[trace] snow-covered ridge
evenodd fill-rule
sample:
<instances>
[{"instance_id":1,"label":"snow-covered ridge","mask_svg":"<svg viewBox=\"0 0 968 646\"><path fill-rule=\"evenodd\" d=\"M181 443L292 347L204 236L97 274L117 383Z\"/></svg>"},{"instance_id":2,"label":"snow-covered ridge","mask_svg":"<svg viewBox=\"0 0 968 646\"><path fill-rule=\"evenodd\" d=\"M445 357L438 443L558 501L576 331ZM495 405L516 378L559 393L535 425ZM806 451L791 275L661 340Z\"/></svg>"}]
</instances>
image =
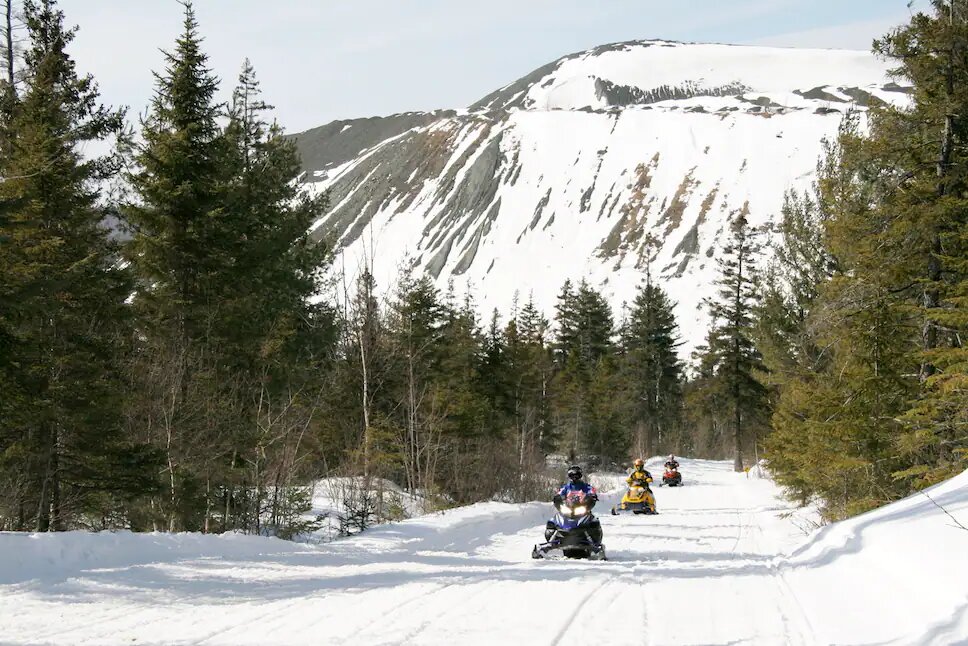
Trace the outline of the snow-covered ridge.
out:
<instances>
[{"instance_id":1,"label":"snow-covered ridge","mask_svg":"<svg viewBox=\"0 0 968 646\"><path fill-rule=\"evenodd\" d=\"M616 308L631 300L644 275L646 236L652 234L661 244L651 266L678 302L686 353L701 339L707 320L700 303L708 295L730 219L742 213L756 226L776 219L786 191L810 186L824 137L833 137L844 114L880 102L905 103L908 94L888 77L889 64L866 53L838 50L811 50L639 41L604 46L561 58L488 95L464 111L417 113L331 124L296 136L312 191L329 190L332 208L314 229L314 236L334 238L346 252L336 268L355 275L365 255L375 259L378 286L390 286L404 261L415 263L444 286L449 280L474 286L483 312L495 306L509 314L515 295L524 300L530 295L549 314L562 281L585 278L606 292Z\"/></svg>"},{"instance_id":2,"label":"snow-covered ridge","mask_svg":"<svg viewBox=\"0 0 968 646\"><path fill-rule=\"evenodd\" d=\"M511 85L475 104L476 109L495 109L513 107L528 109L602 109L619 105L648 104L697 96L734 96L748 94L766 96L780 105L805 106L797 97L812 90L830 89L831 101L849 102L853 98L842 90L860 89L883 100L889 99L885 94L897 90L885 80L886 65L866 52L843 50L790 49L660 41L634 41L604 46L564 57L521 85Z\"/></svg>"}]
</instances>

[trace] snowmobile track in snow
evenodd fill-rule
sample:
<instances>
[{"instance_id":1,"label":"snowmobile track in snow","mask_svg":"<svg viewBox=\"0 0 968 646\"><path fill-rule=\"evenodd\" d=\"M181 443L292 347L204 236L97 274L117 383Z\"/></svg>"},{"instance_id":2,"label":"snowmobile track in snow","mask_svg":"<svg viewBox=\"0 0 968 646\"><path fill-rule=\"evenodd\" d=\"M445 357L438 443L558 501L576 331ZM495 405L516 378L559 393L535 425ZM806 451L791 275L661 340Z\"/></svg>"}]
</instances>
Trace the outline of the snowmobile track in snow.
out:
<instances>
[{"instance_id":1,"label":"snowmobile track in snow","mask_svg":"<svg viewBox=\"0 0 968 646\"><path fill-rule=\"evenodd\" d=\"M553 646L557 646L563 642L569 628L580 619L585 611L585 606L592 598L597 593L612 582L605 577L602 581L582 596L571 612L565 613L566 619L562 624L555 634L550 643Z\"/></svg>"},{"instance_id":2,"label":"snowmobile track in snow","mask_svg":"<svg viewBox=\"0 0 968 646\"><path fill-rule=\"evenodd\" d=\"M484 503L368 530L364 534L316 547L249 536L93 534L29 535L0 534L0 642L5 646L53 646L138 644L191 646L463 644L508 643L553 645L582 642L636 646L754 644L968 644L967 563L950 555L964 553L964 533L951 528L949 519L922 495L820 531L808 542L786 512L774 483L735 474L728 463L682 460L689 487L655 489L660 516L601 516L608 561L530 559L552 509L550 503L515 505ZM931 495L959 518L968 515L968 476ZM915 594L897 594L928 567L933 584ZM603 495L599 508L606 509L622 495L620 486ZM606 477L614 488L622 477Z\"/></svg>"}]
</instances>

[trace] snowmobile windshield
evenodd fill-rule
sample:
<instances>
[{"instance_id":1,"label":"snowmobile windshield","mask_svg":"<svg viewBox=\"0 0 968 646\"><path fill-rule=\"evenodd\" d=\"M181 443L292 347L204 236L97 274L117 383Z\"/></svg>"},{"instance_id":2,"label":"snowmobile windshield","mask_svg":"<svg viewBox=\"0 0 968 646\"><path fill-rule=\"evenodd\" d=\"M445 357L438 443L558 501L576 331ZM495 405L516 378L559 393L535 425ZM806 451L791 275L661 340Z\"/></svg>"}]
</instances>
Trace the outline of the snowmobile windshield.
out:
<instances>
[{"instance_id":1,"label":"snowmobile windshield","mask_svg":"<svg viewBox=\"0 0 968 646\"><path fill-rule=\"evenodd\" d=\"M582 516L590 512L590 507L586 495L582 492L570 492L562 502L559 509L562 513L572 517Z\"/></svg>"}]
</instances>

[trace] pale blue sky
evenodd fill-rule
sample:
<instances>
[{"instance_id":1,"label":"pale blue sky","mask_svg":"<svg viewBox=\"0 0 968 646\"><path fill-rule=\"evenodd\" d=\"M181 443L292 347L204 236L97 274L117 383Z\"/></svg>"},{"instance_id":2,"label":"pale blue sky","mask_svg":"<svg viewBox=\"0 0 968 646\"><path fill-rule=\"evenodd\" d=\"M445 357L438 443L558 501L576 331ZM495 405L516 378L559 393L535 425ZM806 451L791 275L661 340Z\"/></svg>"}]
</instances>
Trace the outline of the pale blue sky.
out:
<instances>
[{"instance_id":1,"label":"pale blue sky","mask_svg":"<svg viewBox=\"0 0 968 646\"><path fill-rule=\"evenodd\" d=\"M277 116L290 133L338 119L463 106L562 55L604 43L643 38L806 47L868 49L872 39L911 16L905 0L490 0L196 0L195 6L214 70L226 81L234 81L243 58L248 56L257 68L268 101L277 107ZM68 21L81 27L73 52L81 69L96 74L106 101L130 106L133 114L144 110L152 88L151 70L161 68L161 48L170 48L180 29L181 8L175 0L60 0ZM915 8L926 5L927 0L915 0Z\"/></svg>"}]
</instances>

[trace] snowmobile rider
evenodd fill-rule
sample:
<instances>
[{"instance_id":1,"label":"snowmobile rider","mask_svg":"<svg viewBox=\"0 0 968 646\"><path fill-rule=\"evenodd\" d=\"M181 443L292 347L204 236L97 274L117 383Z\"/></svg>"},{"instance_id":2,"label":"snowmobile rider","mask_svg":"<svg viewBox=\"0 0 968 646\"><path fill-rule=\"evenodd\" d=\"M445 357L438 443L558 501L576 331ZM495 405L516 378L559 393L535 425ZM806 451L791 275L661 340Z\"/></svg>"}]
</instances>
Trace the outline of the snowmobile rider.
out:
<instances>
[{"instance_id":1,"label":"snowmobile rider","mask_svg":"<svg viewBox=\"0 0 968 646\"><path fill-rule=\"evenodd\" d=\"M679 464L674 455L670 454L668 460L664 465L667 470L678 470Z\"/></svg>"},{"instance_id":2,"label":"snowmobile rider","mask_svg":"<svg viewBox=\"0 0 968 646\"><path fill-rule=\"evenodd\" d=\"M634 463L634 468L632 472L626 480L627 483L630 487L634 481L641 481L645 483L648 489L648 483L652 481L652 476L650 472L645 469L644 462L642 459L636 459Z\"/></svg>"},{"instance_id":3,"label":"snowmobile rider","mask_svg":"<svg viewBox=\"0 0 968 646\"><path fill-rule=\"evenodd\" d=\"M598 500L598 495L595 488L583 480L583 472L580 466L572 465L567 472L569 482L559 489L553 499L554 505L558 508L569 493L580 492L584 494L590 511ZM603 535L599 519L592 519L588 532L589 537L595 545L601 545ZM549 527L546 531L546 540L549 540L548 531L553 531L553 526L549 522Z\"/></svg>"},{"instance_id":4,"label":"snowmobile rider","mask_svg":"<svg viewBox=\"0 0 968 646\"><path fill-rule=\"evenodd\" d=\"M567 475L569 482L559 489L553 500L556 506L560 505L563 499L571 492L580 492L584 494L590 503L588 505L591 509L598 500L597 490L589 484L583 480L583 472L580 466L575 465L568 468Z\"/></svg>"}]
</instances>

